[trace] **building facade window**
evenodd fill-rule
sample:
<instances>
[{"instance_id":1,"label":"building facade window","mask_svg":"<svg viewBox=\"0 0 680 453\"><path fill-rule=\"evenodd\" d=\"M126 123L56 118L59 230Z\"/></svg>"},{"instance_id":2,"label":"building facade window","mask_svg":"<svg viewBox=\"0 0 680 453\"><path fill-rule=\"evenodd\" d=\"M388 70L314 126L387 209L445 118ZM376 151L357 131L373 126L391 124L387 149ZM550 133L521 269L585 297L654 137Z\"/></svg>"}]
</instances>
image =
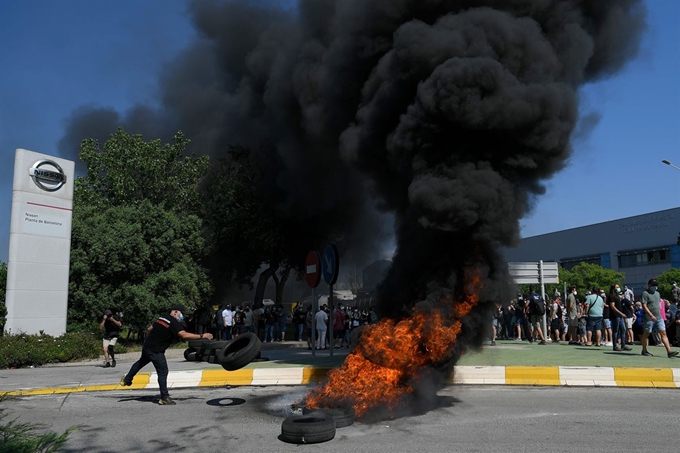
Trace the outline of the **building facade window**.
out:
<instances>
[{"instance_id":1,"label":"building facade window","mask_svg":"<svg viewBox=\"0 0 680 453\"><path fill-rule=\"evenodd\" d=\"M584 262L597 265L602 265L602 255L590 255L588 256L565 258L560 259L560 266L567 270L570 270L579 264Z\"/></svg>"},{"instance_id":2,"label":"building facade window","mask_svg":"<svg viewBox=\"0 0 680 453\"><path fill-rule=\"evenodd\" d=\"M661 247L659 248L618 252L619 267L621 268L651 265L666 263L670 263L670 247Z\"/></svg>"}]
</instances>

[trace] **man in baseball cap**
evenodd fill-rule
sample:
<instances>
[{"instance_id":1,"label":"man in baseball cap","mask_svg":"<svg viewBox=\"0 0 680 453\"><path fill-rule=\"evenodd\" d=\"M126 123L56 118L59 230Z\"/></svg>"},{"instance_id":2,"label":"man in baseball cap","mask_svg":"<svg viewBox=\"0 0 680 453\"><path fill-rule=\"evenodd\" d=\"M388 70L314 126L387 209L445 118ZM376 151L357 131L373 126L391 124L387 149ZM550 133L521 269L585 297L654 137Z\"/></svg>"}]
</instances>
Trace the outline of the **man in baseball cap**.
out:
<instances>
[{"instance_id":1,"label":"man in baseball cap","mask_svg":"<svg viewBox=\"0 0 680 453\"><path fill-rule=\"evenodd\" d=\"M159 400L159 405L172 405L177 404L170 398L167 386L168 369L165 352L172 343L178 337L183 340L198 339L212 339L212 333L196 334L186 332L183 322L186 311L186 307L181 304L174 304L167 315L159 317L148 330L148 334L143 346L140 359L134 363L128 373L120 381L120 386L131 386L135 375L146 365L151 362L156 370L161 396Z\"/></svg>"}]
</instances>

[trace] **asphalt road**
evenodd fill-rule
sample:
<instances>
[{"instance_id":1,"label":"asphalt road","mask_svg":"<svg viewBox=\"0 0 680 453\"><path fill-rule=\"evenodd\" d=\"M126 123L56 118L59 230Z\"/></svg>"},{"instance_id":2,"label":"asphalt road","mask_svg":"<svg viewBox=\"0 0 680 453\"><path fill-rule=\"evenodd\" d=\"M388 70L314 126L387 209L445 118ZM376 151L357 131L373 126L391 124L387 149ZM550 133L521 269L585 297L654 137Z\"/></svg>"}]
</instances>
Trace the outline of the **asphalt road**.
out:
<instances>
[{"instance_id":1,"label":"asphalt road","mask_svg":"<svg viewBox=\"0 0 680 453\"><path fill-rule=\"evenodd\" d=\"M155 391L95 392L13 398L0 401L0 406L8 410L10 419L44 424L46 429L60 432L76 424L80 427L71 434L64 450L68 452L157 452L164 451L289 452L312 451L396 453L401 452L586 452L593 451L626 452L673 451L677 448L676 436L680 393L675 389L589 388L554 387L448 386L439 392L438 407L425 413L371 423L356 422L351 426L338 429L335 439L325 443L302 446L284 443L279 438L282 420L291 413L291 405L302 396L305 388L298 386L270 386L174 390L170 393L179 404L169 407L157 406Z\"/></svg>"}]
</instances>

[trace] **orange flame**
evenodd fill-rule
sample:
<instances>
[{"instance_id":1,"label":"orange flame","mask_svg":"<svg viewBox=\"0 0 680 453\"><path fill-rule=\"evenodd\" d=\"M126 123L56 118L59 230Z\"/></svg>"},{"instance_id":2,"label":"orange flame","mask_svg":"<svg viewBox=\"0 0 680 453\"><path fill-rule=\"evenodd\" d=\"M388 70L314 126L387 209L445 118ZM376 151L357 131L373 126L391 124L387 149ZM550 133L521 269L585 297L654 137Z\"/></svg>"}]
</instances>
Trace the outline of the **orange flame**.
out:
<instances>
[{"instance_id":1,"label":"orange flame","mask_svg":"<svg viewBox=\"0 0 680 453\"><path fill-rule=\"evenodd\" d=\"M382 406L393 410L404 395L414 392L413 385L418 378L418 372L426 366L443 363L450 359L456 339L462 328L460 319L469 313L479 301L477 293L481 287L481 279L475 274L466 285L466 298L462 301L454 301L450 297L444 300L441 307L426 314L414 308L409 317L397 322L391 319L385 319L376 324L365 327L359 343L347 357L340 368L330 371L326 383L310 390L306 398L307 408L334 407L350 404L359 418L375 406Z\"/></svg>"}]
</instances>

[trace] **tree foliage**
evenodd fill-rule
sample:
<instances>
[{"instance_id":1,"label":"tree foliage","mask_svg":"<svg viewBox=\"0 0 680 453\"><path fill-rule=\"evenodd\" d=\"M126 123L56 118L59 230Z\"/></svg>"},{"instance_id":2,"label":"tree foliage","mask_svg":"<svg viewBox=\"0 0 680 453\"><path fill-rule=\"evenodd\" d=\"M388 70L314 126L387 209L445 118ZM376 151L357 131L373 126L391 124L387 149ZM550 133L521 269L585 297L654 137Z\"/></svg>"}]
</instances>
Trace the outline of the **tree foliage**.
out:
<instances>
[{"instance_id":1,"label":"tree foliage","mask_svg":"<svg viewBox=\"0 0 680 453\"><path fill-rule=\"evenodd\" d=\"M558 266L559 284L549 284L545 285L546 294L552 296L555 289L563 293L565 284L568 289L573 286L583 295L586 291L590 291L593 287L597 287L608 292L610 285L623 282L625 278L625 274L611 269L606 269L598 265L582 262L570 270ZM520 285L520 292L523 294L528 294L529 285ZM538 284L533 286L538 289ZM565 295L561 294L564 300Z\"/></svg>"},{"instance_id":2,"label":"tree foliage","mask_svg":"<svg viewBox=\"0 0 680 453\"><path fill-rule=\"evenodd\" d=\"M69 290L69 327L86 325L98 320L105 309L118 308L124 313L124 324L141 330L158 314L166 310L174 303L182 303L189 307L202 305L209 299L211 288L202 260L205 254L205 244L202 235L202 220L194 212L200 212L198 187L207 162L205 158L183 157L186 141L179 132L172 145L163 145L157 140L145 143L141 136L132 136L119 129L100 150L94 140L84 140L82 157L88 168L87 176L76 181L72 230L71 271Z\"/></svg>"},{"instance_id":3,"label":"tree foliage","mask_svg":"<svg viewBox=\"0 0 680 453\"><path fill-rule=\"evenodd\" d=\"M204 215L210 252L210 267L213 271L213 280L220 282L234 282L241 286L253 287L252 280L255 274L264 266L258 280L255 297L256 307L261 303L267 281L279 272L286 278L275 278L277 286L281 285L281 294L290 270L290 259L286 249L287 243L281 229L282 221L266 198L266 194L262 187L263 177L260 166L249 149L241 146L232 146L229 150L229 157L216 160L206 179L204 202Z\"/></svg>"},{"instance_id":4,"label":"tree foliage","mask_svg":"<svg viewBox=\"0 0 680 453\"><path fill-rule=\"evenodd\" d=\"M93 206L79 208L74 212L69 300L69 322L86 323L96 320L105 309L116 307L123 311L125 324L142 329L153 316L167 309L174 303L181 303L191 307L200 306L210 295L210 286L206 272L199 264L204 252L204 241L200 233L200 219L192 215L180 217L177 213L146 201L136 206L114 206L101 210Z\"/></svg>"},{"instance_id":5,"label":"tree foliage","mask_svg":"<svg viewBox=\"0 0 680 453\"><path fill-rule=\"evenodd\" d=\"M145 141L141 135L129 135L120 127L106 142L101 150L97 141L92 139L85 139L81 145L82 151L79 157L87 165L87 175L76 180L76 198L78 202L96 206L107 205L132 205L146 201L179 212L199 213L200 207L200 194L197 187L210 164L206 156L185 156L188 141L180 131L173 138L173 143L162 144L160 140Z\"/></svg>"},{"instance_id":6,"label":"tree foliage","mask_svg":"<svg viewBox=\"0 0 680 453\"><path fill-rule=\"evenodd\" d=\"M611 269L606 269L599 265L582 262L577 265L569 271L565 270L560 275L560 279L564 279L568 287L575 287L581 293L596 287L608 292L610 286L617 283L621 284L625 279L625 274Z\"/></svg>"},{"instance_id":7,"label":"tree foliage","mask_svg":"<svg viewBox=\"0 0 680 453\"><path fill-rule=\"evenodd\" d=\"M662 297L666 299L672 299L671 291L673 283L677 283L680 284L680 269L676 268L670 268L665 271L660 275L657 278L659 285L659 291Z\"/></svg>"}]
</instances>

